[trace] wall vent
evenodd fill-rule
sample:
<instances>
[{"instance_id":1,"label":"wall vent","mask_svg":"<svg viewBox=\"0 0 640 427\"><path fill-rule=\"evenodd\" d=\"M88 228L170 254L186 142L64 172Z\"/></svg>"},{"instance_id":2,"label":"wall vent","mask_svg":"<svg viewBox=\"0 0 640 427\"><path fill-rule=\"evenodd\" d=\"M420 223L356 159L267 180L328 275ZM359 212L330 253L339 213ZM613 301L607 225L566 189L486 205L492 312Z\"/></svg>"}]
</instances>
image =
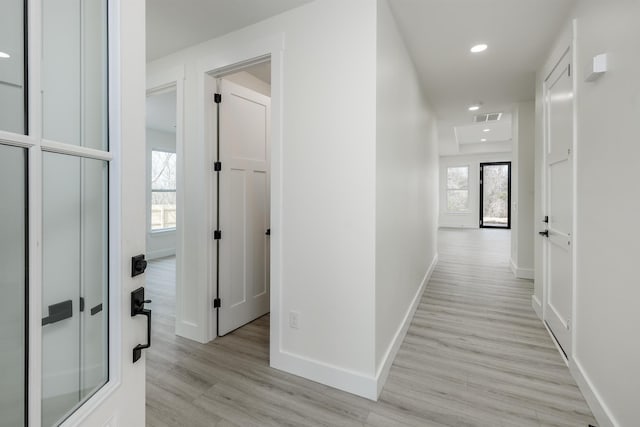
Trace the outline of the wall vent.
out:
<instances>
[{"instance_id":1,"label":"wall vent","mask_svg":"<svg viewBox=\"0 0 640 427\"><path fill-rule=\"evenodd\" d=\"M479 114L474 116L474 122L477 123L481 123L488 122L497 121L501 119L503 113L489 113L485 114Z\"/></svg>"}]
</instances>

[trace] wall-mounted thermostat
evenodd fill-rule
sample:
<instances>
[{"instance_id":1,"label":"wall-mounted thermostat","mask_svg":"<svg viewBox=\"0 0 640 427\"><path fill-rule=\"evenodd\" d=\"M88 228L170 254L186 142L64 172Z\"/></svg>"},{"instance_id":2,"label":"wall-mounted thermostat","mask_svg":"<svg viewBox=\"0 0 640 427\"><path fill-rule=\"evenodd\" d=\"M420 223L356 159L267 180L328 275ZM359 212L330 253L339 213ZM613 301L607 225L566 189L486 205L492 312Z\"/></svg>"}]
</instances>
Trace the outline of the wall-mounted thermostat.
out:
<instances>
[{"instance_id":1,"label":"wall-mounted thermostat","mask_svg":"<svg viewBox=\"0 0 640 427\"><path fill-rule=\"evenodd\" d=\"M601 54L594 57L587 73L587 77L585 79L586 82L592 82L596 80L604 74L607 70L607 54Z\"/></svg>"}]
</instances>

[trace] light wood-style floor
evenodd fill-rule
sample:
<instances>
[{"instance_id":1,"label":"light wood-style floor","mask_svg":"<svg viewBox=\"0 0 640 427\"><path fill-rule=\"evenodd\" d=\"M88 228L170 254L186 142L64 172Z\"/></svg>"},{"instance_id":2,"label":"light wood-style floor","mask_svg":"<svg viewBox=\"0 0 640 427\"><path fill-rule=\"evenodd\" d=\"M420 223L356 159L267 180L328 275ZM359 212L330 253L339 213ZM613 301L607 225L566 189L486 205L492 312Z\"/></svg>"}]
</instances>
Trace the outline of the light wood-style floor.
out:
<instances>
[{"instance_id":1,"label":"light wood-style floor","mask_svg":"<svg viewBox=\"0 0 640 427\"><path fill-rule=\"evenodd\" d=\"M365 426L585 426L596 423L582 396L557 350L531 307L532 282L514 279L508 267L509 232L504 230L440 230L439 260L378 402L374 402L269 368L268 363L268 315L210 344L202 345L174 336L174 258L151 262L147 275L147 294L153 301L153 346L147 353L147 426Z\"/></svg>"}]
</instances>

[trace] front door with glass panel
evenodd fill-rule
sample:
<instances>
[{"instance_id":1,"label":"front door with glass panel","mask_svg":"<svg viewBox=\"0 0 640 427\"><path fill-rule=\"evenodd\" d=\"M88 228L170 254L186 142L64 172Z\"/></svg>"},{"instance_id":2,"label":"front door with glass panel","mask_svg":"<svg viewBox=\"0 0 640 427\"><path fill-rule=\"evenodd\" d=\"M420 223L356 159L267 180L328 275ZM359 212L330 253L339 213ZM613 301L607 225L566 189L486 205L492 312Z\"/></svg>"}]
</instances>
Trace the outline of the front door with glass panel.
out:
<instances>
[{"instance_id":1,"label":"front door with glass panel","mask_svg":"<svg viewBox=\"0 0 640 427\"><path fill-rule=\"evenodd\" d=\"M130 278L129 258L144 249L144 85L144 34L133 24L144 20L144 2L140 0L115 1L111 0L4 0L0 6L0 277L0 369L4 376L0 384L0 427L76 425L144 425L144 359L134 365L131 352L136 343L145 341L145 320L131 317L130 292L144 281ZM121 34L127 33L126 43L119 44Z\"/></svg>"}]
</instances>

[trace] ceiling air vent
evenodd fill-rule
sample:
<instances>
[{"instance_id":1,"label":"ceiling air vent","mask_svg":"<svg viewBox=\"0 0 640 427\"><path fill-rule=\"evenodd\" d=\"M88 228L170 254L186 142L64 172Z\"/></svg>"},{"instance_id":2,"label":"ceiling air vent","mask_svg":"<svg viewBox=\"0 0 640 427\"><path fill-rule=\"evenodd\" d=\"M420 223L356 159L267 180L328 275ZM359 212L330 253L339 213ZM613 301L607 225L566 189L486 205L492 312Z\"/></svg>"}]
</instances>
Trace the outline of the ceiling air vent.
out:
<instances>
[{"instance_id":1,"label":"ceiling air vent","mask_svg":"<svg viewBox=\"0 0 640 427\"><path fill-rule=\"evenodd\" d=\"M503 113L489 113L485 114L479 114L474 116L474 122L477 123L481 123L488 122L497 121L501 119Z\"/></svg>"}]
</instances>

